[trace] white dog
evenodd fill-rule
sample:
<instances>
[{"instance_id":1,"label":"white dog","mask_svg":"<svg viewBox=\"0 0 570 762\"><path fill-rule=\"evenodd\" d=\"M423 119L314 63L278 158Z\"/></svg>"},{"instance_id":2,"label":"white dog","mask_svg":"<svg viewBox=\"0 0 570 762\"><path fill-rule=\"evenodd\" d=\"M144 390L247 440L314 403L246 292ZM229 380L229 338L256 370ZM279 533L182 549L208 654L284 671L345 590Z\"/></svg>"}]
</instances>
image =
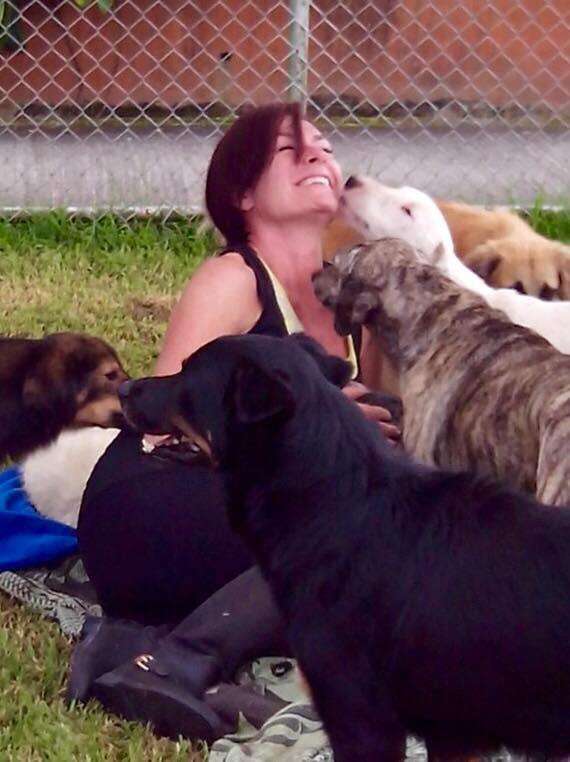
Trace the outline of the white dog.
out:
<instances>
[{"instance_id":1,"label":"white dog","mask_svg":"<svg viewBox=\"0 0 570 762\"><path fill-rule=\"evenodd\" d=\"M23 485L29 499L39 513L73 527L77 527L78 516L84 489L96 463L120 431L114 428L104 429L97 427L91 427L82 429L64 431L53 443L30 454L19 464L22 474Z\"/></svg>"},{"instance_id":2,"label":"white dog","mask_svg":"<svg viewBox=\"0 0 570 762\"><path fill-rule=\"evenodd\" d=\"M444 217L433 199L421 191L411 187L392 188L381 184L369 177L355 176L347 181L341 201L341 215L348 224L357 229L366 241L389 237L402 239L415 248L421 260L436 266L455 283L482 296L490 306L504 311L514 323L528 327L544 337L556 348L566 354L570 354L570 302L549 302L505 288L496 289L490 286L459 259L455 253L451 234Z\"/></svg>"}]
</instances>

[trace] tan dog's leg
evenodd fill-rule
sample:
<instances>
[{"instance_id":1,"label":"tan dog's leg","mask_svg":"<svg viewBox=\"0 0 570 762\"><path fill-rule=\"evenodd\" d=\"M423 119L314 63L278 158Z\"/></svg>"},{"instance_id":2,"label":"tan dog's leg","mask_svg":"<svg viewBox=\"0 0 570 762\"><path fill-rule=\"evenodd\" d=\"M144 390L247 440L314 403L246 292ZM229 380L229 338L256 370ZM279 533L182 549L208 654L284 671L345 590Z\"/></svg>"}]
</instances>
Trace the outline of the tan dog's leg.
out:
<instances>
[{"instance_id":1,"label":"tan dog's leg","mask_svg":"<svg viewBox=\"0 0 570 762\"><path fill-rule=\"evenodd\" d=\"M556 297L562 299L570 299L570 247L539 238L535 241L521 241L515 237L489 241L476 247L464 257L465 263L482 277L491 285L497 288L511 287L524 293L546 299Z\"/></svg>"}]
</instances>

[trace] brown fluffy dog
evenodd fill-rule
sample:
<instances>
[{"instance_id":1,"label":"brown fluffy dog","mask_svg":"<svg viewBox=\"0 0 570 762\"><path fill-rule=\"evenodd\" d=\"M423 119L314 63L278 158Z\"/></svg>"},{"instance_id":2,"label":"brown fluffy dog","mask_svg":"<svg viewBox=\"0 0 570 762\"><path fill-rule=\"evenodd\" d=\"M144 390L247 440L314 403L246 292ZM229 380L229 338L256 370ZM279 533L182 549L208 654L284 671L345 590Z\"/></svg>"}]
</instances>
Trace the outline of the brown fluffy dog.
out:
<instances>
[{"instance_id":1,"label":"brown fluffy dog","mask_svg":"<svg viewBox=\"0 0 570 762\"><path fill-rule=\"evenodd\" d=\"M570 356L559 353L543 338L527 328L513 324L504 313L488 306L482 298L454 284L434 267L418 262L415 251L400 239L384 239L336 256L332 264L313 279L318 298L335 311L335 324L339 333L346 333L353 325L367 325L397 372L404 411L403 438L405 450L425 463L451 469L467 469L502 479L535 495L543 502L559 505L570 505L570 464L566 449L570 434Z\"/></svg>"},{"instance_id":2,"label":"brown fluffy dog","mask_svg":"<svg viewBox=\"0 0 570 762\"><path fill-rule=\"evenodd\" d=\"M117 393L119 385L128 378L114 350L100 338L74 333L57 333L41 339L0 338L0 460L7 456L18 457L53 440L63 429L94 425L106 427L120 425L123 421Z\"/></svg>"},{"instance_id":3,"label":"brown fluffy dog","mask_svg":"<svg viewBox=\"0 0 570 762\"><path fill-rule=\"evenodd\" d=\"M451 231L456 253L465 263L494 287L513 287L525 293L543 298L570 299L570 246L548 239L534 231L530 225L513 212L505 210L487 210L463 203L444 201L436 201ZM325 232L324 245L326 258L330 259L337 250L360 242L361 238L358 233L339 220L334 220Z\"/></svg>"}]
</instances>

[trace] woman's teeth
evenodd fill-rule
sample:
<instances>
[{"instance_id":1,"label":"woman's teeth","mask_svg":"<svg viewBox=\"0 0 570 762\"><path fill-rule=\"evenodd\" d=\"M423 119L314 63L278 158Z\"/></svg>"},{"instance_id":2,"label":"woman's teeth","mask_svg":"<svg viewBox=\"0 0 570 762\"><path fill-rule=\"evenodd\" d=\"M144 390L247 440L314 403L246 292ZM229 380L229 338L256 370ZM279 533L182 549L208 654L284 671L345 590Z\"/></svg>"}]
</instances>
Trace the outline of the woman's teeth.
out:
<instances>
[{"instance_id":1,"label":"woman's teeth","mask_svg":"<svg viewBox=\"0 0 570 762\"><path fill-rule=\"evenodd\" d=\"M330 186L330 181L327 177L321 176L316 176L304 179L300 184L301 186L310 185L323 185Z\"/></svg>"}]
</instances>

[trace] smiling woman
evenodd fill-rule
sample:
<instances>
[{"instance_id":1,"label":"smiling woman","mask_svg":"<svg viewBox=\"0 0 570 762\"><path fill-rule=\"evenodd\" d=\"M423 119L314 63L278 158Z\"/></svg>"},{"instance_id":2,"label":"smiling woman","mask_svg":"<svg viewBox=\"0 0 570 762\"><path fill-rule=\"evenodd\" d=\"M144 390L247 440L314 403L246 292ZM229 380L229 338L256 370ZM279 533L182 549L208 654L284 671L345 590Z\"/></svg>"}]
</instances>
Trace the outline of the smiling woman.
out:
<instances>
[{"instance_id":1,"label":"smiling woman","mask_svg":"<svg viewBox=\"0 0 570 762\"><path fill-rule=\"evenodd\" d=\"M264 654L288 652L275 606L248 552L228 526L226 475L212 470L197 458L195 465L161 461L143 453L139 436L122 433L100 460L87 487L79 521L79 538L85 564L106 613L152 624L183 622L151 652L156 674L128 661L135 647L127 636L125 649L117 648L116 626L111 637L106 623L77 649L72 676L72 698L98 697L108 708L129 718L151 722L163 733L212 739L233 729L239 712L253 706L247 692L231 693L233 705L223 704L229 693L207 694L208 688L229 678L246 659ZM331 313L315 297L310 279L323 265L321 241L324 229L337 210L343 179L328 140L304 118L299 104L275 103L251 110L240 117L223 137L212 155L206 183L206 203L210 216L228 243L218 256L203 263L188 282L171 316L155 375L178 373L185 358L216 337L235 334L262 334L280 337L304 330L331 354L352 360L354 376L359 372L354 342L336 334ZM363 413L379 423L389 435L396 433L386 409L360 404ZM257 723L276 710L274 705L256 701ZM353 399L367 390L354 385L347 392ZM109 639L115 644L110 660L106 647Z\"/></svg>"}]
</instances>

